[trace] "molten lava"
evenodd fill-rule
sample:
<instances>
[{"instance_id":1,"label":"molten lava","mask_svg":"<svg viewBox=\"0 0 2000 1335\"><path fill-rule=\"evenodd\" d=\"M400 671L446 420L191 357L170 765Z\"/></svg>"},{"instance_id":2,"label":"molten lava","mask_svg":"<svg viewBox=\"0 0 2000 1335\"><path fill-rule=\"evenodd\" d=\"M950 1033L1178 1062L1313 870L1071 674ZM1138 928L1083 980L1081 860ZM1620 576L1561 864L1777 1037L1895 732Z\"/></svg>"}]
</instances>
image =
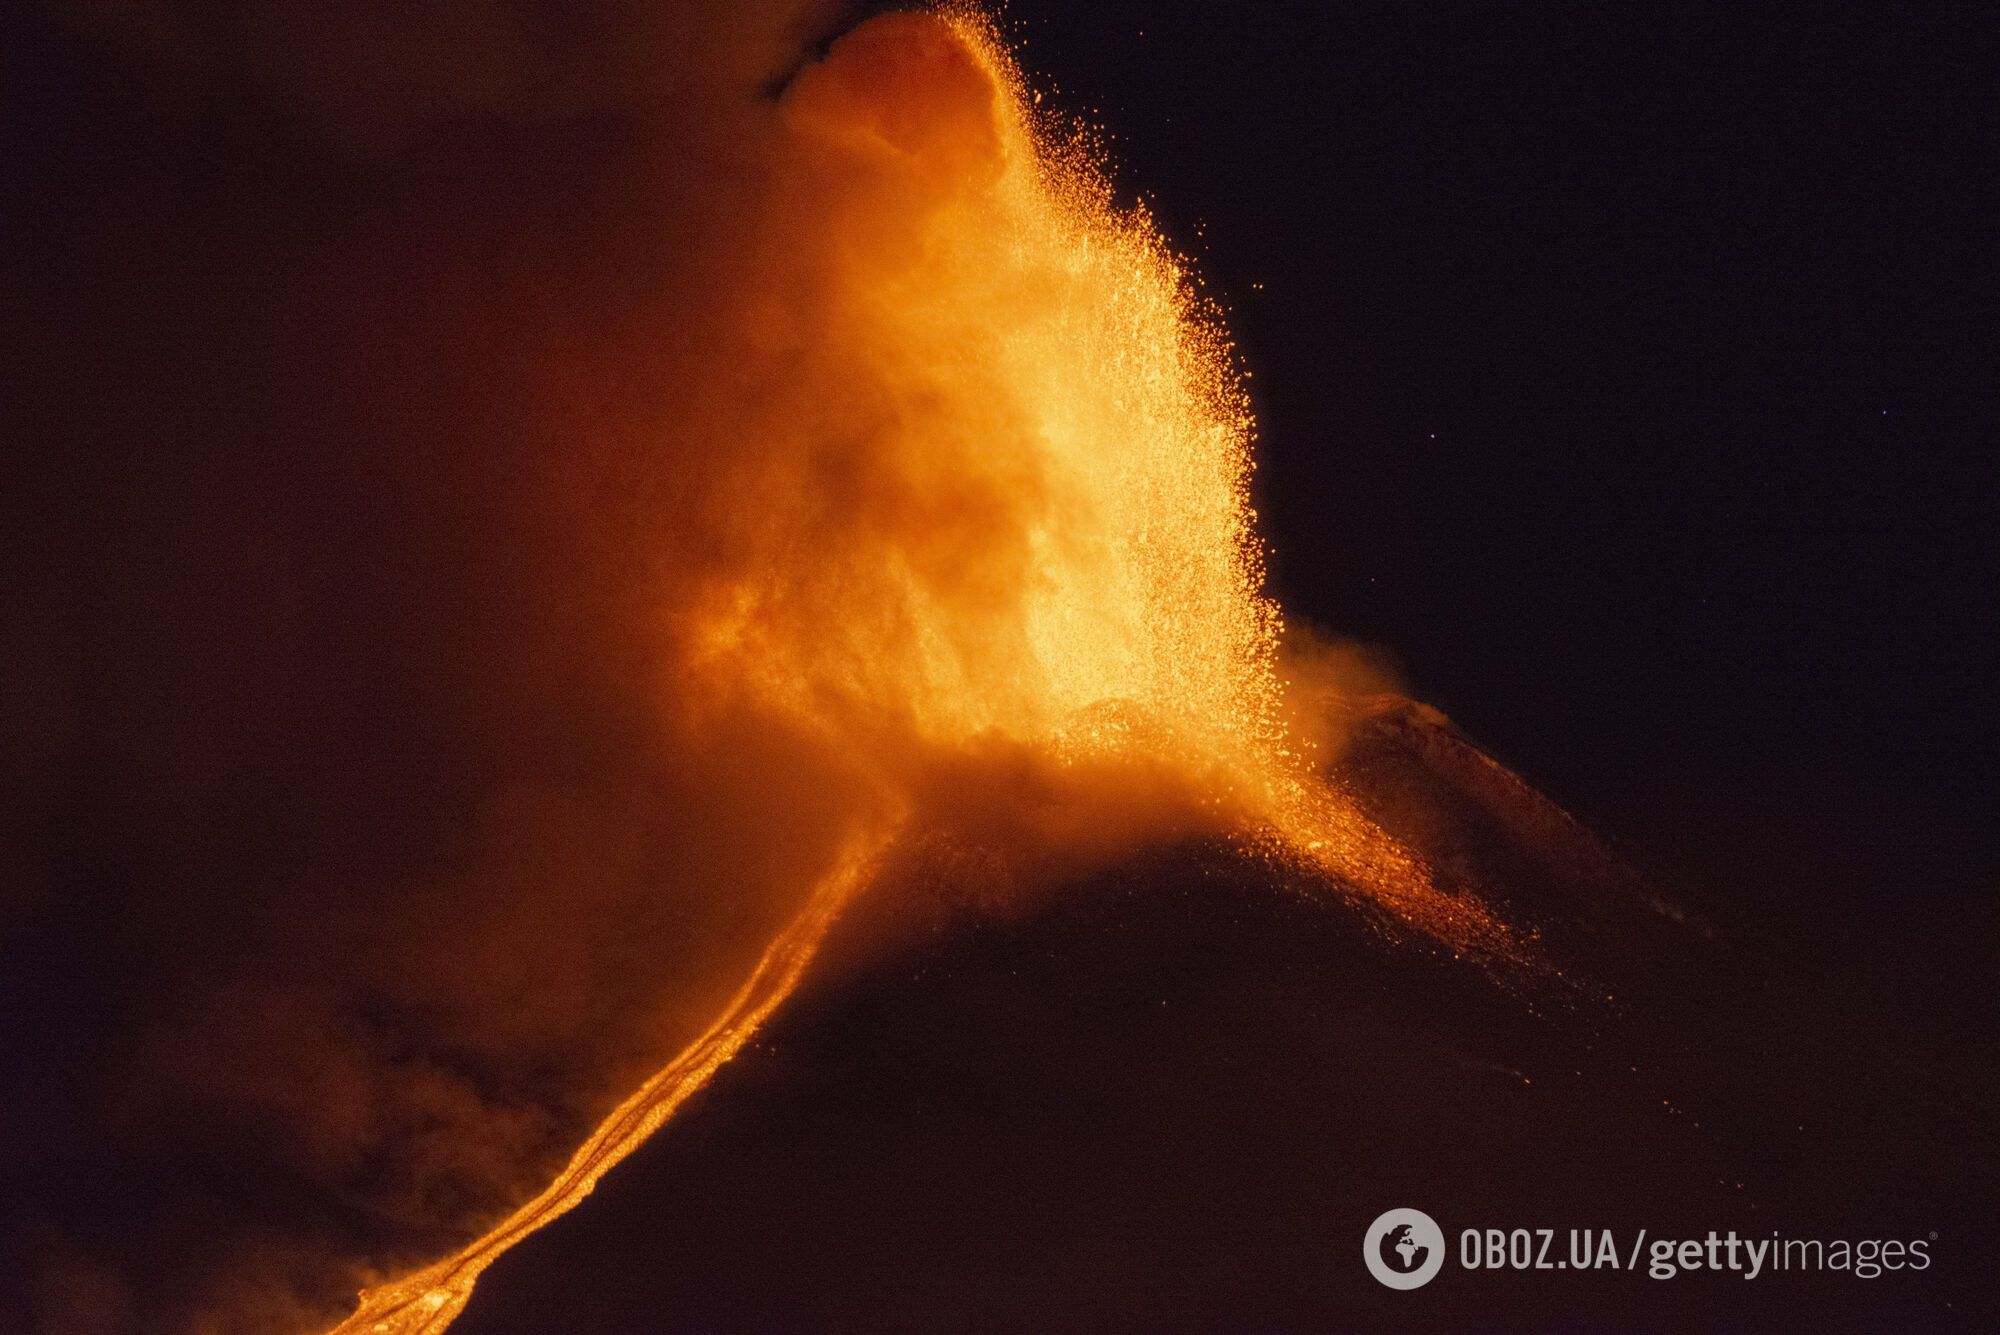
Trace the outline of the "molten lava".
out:
<instances>
[{"instance_id":1,"label":"molten lava","mask_svg":"<svg viewBox=\"0 0 2000 1335\"><path fill-rule=\"evenodd\" d=\"M599 1178L634 1150L722 1065L735 1055L794 988L841 907L862 879L868 860L859 854L846 860L815 889L806 908L766 949L748 979L709 1029L619 1105L578 1150L553 1182L475 1242L435 1265L363 1294L358 1310L337 1328L339 1332L432 1332L444 1330L466 1305L479 1274L512 1244L571 1209L590 1193Z\"/></svg>"},{"instance_id":2,"label":"molten lava","mask_svg":"<svg viewBox=\"0 0 2000 1335\"><path fill-rule=\"evenodd\" d=\"M868 819L714 1025L614 1111L546 1190L455 1256L367 1293L340 1332L438 1332L464 1307L479 1273L514 1242L572 1207L729 1059L794 988L828 927L897 833L922 817L922 792L938 769L977 754L1031 755L1048 768L1126 777L1152 800L1173 792L1181 821L1229 830L1460 952L1493 959L1515 953L1508 932L1474 901L1438 891L1424 866L1317 776L1312 743L1287 734L1279 656L1280 612L1262 592L1262 556L1248 499L1253 421L1220 320L1142 210L1117 206L1090 138L1040 115L989 21L966 10L882 16L853 31L795 79L781 105L780 211L814 210L820 249L759 287L735 317L734 335L782 372L791 342L811 341L805 384L745 386L730 418L736 460L704 510L729 516L707 539L717 552L682 605L671 607L681 688L719 708L775 717L836 747L874 789Z\"/></svg>"}]
</instances>

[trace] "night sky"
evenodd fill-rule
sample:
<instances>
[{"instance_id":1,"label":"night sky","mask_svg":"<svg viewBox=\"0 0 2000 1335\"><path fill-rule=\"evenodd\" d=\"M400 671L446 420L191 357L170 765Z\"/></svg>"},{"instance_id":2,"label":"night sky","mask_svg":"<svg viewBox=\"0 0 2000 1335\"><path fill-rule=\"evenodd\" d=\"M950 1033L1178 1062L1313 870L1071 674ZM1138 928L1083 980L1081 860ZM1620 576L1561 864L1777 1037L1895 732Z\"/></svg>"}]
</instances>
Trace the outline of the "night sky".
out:
<instances>
[{"instance_id":1,"label":"night sky","mask_svg":"<svg viewBox=\"0 0 2000 1335\"><path fill-rule=\"evenodd\" d=\"M0 1322L112 1333L186 1306L198 1272L260 1314L289 1310L258 1286L323 1291L320 1250L438 1242L516 1189L507 1172L556 1156L779 920L775 892L839 813L810 779L784 799L793 834L756 842L755 774L804 760L763 734L677 770L630 740L647 710L641 648L600 630L633 619L605 552L646 526L581 538L563 507L630 493L615 444L578 465L601 491L571 495L545 448L639 417L658 366L624 346L649 317L636 291L699 304L694 216L739 166L709 76L773 88L858 13L774 1L731 14L601 0L577 33L530 15L526 51L482 42L535 6L469 3L430 24L388 16L323 37L283 6L143 5L120 24L52 0L0 25L0 683L0 1004L0 1250ZM1143 198L1229 316L1260 424L1255 490L1275 592L1291 616L1385 656L1404 684L1739 940L1840 995L1828 1013L1878 1011L1966 1053L1991 1042L1995 927L1994 605L1995 271L1990 181L2000 150L1995 18L1974 5L1056 5L1014 0L1002 17L1034 85L1106 133L1119 189ZM470 904L479 923L462 971L406 982ZM306 1072L257 1057L333 1032L341 1054ZM508 970L550 942L587 986ZM548 75L525 95L493 93L485 57ZM665 877L740 890L656 903L634 889ZM548 868L588 867L558 905L539 895Z\"/></svg>"},{"instance_id":2,"label":"night sky","mask_svg":"<svg viewBox=\"0 0 2000 1335\"><path fill-rule=\"evenodd\" d=\"M1029 61L1114 130L1117 156L1233 311L1262 425L1260 498L1286 603L1339 633L1387 646L1413 686L1551 791L1618 831L1657 833L1668 851L1703 858L1702 843L1764 840L1796 879L1769 888L1788 899L1854 896L1860 913L1959 906L1993 884L1984 838L1994 774L1978 690L1992 668L1993 279L1981 167L2000 147L1987 63L1992 24L1965 7L1836 5L1790 16L1763 6L1559 4L1262 8L1015 6Z\"/></svg>"}]
</instances>

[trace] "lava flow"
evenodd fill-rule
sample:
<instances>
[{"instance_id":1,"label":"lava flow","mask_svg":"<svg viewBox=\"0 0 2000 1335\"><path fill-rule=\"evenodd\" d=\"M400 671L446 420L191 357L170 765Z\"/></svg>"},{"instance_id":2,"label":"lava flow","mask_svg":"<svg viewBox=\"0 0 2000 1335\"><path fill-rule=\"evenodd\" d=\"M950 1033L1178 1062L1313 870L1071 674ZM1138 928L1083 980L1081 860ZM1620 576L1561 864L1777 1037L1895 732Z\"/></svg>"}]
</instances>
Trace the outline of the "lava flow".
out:
<instances>
[{"instance_id":1,"label":"lava flow","mask_svg":"<svg viewBox=\"0 0 2000 1335\"><path fill-rule=\"evenodd\" d=\"M589 1194L600 1177L639 1146L753 1036L761 1024L792 992L842 906L862 880L870 862L866 853L852 855L814 889L805 910L772 941L739 991L709 1029L619 1105L578 1150L549 1186L463 1250L417 1273L363 1293L358 1311L336 1328L338 1332L432 1332L444 1330L469 1300L478 1275L512 1244L573 1208Z\"/></svg>"},{"instance_id":2,"label":"lava flow","mask_svg":"<svg viewBox=\"0 0 2000 1335\"><path fill-rule=\"evenodd\" d=\"M1474 901L1438 892L1425 867L1317 776L1314 744L1287 727L1278 610L1262 592L1262 556L1247 493L1253 420L1220 319L1144 212L1116 205L1092 138L1041 114L989 21L966 10L874 18L797 76L779 105L773 213L816 218L811 254L790 254L741 304L736 333L775 366L804 366L805 383L757 385L729 408L730 463L712 559L670 616L677 634L679 684L690 697L779 719L844 754L871 795L872 826L825 876L716 1023L613 1112L548 1188L456 1255L368 1292L339 1332L438 1332L465 1306L478 1274L512 1244L574 1206L738 1050L795 987L824 934L898 829L917 828L939 771L999 754L1100 783L1323 873L1325 883L1458 950L1491 957L1511 953L1509 933Z\"/></svg>"}]
</instances>

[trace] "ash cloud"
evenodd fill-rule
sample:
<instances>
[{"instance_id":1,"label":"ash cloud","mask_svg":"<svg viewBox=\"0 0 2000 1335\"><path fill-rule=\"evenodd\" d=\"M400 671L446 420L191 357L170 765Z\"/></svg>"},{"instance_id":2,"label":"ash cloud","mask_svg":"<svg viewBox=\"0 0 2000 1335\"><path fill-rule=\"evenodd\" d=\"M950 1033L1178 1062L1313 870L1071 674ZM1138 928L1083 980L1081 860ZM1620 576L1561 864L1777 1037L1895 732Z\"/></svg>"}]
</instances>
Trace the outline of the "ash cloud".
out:
<instances>
[{"instance_id":1,"label":"ash cloud","mask_svg":"<svg viewBox=\"0 0 2000 1335\"><path fill-rule=\"evenodd\" d=\"M444 1254L541 1184L604 1111L700 1028L853 832L918 810L928 856L987 901L1194 822L1190 775L1112 757L1063 769L1017 738L940 751L922 725L941 703L1014 708L1037 540L1098 560L1107 548L983 365L986 331L941 300L917 336L875 316L867 285L923 253L923 221L1003 167L991 77L933 20L877 19L822 65L807 54L850 17L823 3L355 6L47 5L20 23L5 142L17 244L7 247L5 477L0 991L5 991L4 1167L21 1188L0 1205L0 1326L39 1331L288 1331L343 1316L359 1286ZM1226 449L1194 545L1233 533ZM897 675L935 663L937 627L967 678L908 692ZM1258 615L1220 559L1218 615ZM999 284L987 297L1017 315L1052 297Z\"/></svg>"},{"instance_id":2,"label":"ash cloud","mask_svg":"<svg viewBox=\"0 0 2000 1335\"><path fill-rule=\"evenodd\" d=\"M677 520L701 502L692 423L715 406L714 318L752 265L737 238L765 206L779 119L770 91L840 16L826 4L323 6L50 6L9 21L4 436L0 955L4 1019L0 1328L42 1331L293 1330L341 1313L363 1280L435 1254L540 1181L610 1102L704 1021L855 814L846 761L825 744L746 710L689 718L664 614L714 536Z\"/></svg>"},{"instance_id":3,"label":"ash cloud","mask_svg":"<svg viewBox=\"0 0 2000 1335\"><path fill-rule=\"evenodd\" d=\"M7 349L0 714L0 989L5 1029L0 1165L19 1187L0 1206L0 1327L40 1331L290 1331L344 1315L359 1285L437 1257L540 1185L602 1113L701 1027L846 838L888 810L934 809L929 845L986 899L1188 822L1185 778L1111 760L1066 772L1007 742L938 755L876 667L929 654L911 608L944 608L966 662L1012 662L1033 533L1066 520L1028 430L946 349L959 400L847 290L912 254L926 213L998 168L990 81L925 19L878 20L839 63L813 67L807 53L851 17L824 3L354 6L49 3L19 19L4 125L12 226L0 319Z\"/></svg>"}]
</instances>

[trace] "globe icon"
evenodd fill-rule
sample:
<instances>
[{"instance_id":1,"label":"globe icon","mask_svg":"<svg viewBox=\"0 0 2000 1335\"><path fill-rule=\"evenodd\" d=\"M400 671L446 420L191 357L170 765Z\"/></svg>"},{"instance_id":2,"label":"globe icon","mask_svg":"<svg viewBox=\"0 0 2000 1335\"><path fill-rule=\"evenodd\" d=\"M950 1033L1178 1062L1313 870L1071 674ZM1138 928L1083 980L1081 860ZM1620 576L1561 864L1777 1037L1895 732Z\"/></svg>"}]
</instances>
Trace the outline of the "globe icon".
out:
<instances>
[{"instance_id":1,"label":"globe icon","mask_svg":"<svg viewBox=\"0 0 2000 1335\"><path fill-rule=\"evenodd\" d=\"M1411 1224L1402 1224L1394 1227L1384 1240L1400 1261L1400 1268L1406 1271L1413 1270L1422 1263L1429 1250L1416 1239Z\"/></svg>"},{"instance_id":2,"label":"globe icon","mask_svg":"<svg viewBox=\"0 0 2000 1335\"><path fill-rule=\"evenodd\" d=\"M1376 1280L1391 1289L1408 1290L1424 1286L1439 1274L1445 1259L1444 1233L1429 1215L1411 1208L1397 1208L1380 1215L1364 1233L1362 1251L1367 1268Z\"/></svg>"}]
</instances>

